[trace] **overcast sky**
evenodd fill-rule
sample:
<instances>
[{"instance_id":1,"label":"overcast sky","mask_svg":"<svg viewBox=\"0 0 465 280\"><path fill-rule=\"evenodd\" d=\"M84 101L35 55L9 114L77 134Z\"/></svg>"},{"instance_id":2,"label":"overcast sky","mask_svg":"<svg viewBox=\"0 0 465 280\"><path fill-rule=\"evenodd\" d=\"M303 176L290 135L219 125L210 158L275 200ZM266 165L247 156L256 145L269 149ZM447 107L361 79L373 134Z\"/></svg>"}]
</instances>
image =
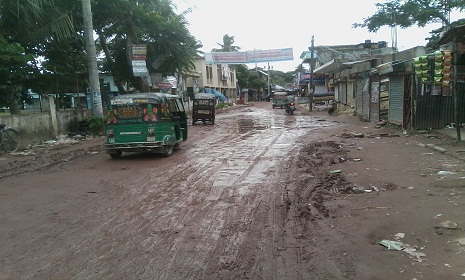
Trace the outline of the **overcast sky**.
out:
<instances>
[{"instance_id":1,"label":"overcast sky","mask_svg":"<svg viewBox=\"0 0 465 280\"><path fill-rule=\"evenodd\" d=\"M308 0L291 0L281 1L259 0L172 0L178 7L178 13L192 7L192 12L186 16L191 34L204 45L203 51L210 52L212 48L219 48L218 43L222 43L223 35L234 36L235 44L240 47L242 51L257 49L270 49L293 48L294 61L274 62L269 63L274 69L286 72L294 70L297 65L301 63L300 55L311 45L311 37L314 36L314 46L325 46L349 44L358 44L370 39L372 42L387 41L390 47L392 43L391 29L385 26L376 33L369 33L366 29L352 28L352 23L362 23L363 19L372 15L376 12L375 3L384 1L366 0L328 0L324 1ZM406 29L397 29L397 46L399 51L426 44L425 38L429 36L429 31L440 27L441 23L431 24L424 28L413 27ZM465 16L464 14L454 13L450 19L454 21ZM259 63L258 67L266 67L265 63Z\"/></svg>"}]
</instances>

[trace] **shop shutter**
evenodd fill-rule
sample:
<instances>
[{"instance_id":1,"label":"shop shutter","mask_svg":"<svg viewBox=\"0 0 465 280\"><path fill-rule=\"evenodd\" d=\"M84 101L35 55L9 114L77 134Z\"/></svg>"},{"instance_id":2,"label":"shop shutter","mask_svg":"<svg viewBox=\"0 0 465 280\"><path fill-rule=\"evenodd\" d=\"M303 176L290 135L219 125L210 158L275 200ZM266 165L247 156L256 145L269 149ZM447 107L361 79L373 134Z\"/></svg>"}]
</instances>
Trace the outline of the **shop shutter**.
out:
<instances>
[{"instance_id":1,"label":"shop shutter","mask_svg":"<svg viewBox=\"0 0 465 280\"><path fill-rule=\"evenodd\" d=\"M390 76L390 84L389 107L389 119L388 117L389 122L398 125L402 125L403 117L403 109L404 85L403 76Z\"/></svg>"}]
</instances>

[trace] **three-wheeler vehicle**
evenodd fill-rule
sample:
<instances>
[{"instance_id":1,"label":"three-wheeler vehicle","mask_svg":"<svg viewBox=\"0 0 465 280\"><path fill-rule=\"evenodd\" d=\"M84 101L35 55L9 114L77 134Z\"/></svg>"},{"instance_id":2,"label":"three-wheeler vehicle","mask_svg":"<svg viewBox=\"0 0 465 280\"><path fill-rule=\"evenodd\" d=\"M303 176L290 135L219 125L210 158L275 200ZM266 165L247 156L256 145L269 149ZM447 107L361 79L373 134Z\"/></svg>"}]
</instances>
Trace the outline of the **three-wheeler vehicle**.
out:
<instances>
[{"instance_id":1,"label":"three-wheeler vehicle","mask_svg":"<svg viewBox=\"0 0 465 280\"><path fill-rule=\"evenodd\" d=\"M213 125L215 121L216 96L212 94L206 93L199 93L194 96L193 104L192 117L192 125L195 125L197 121L202 121L204 125L208 121Z\"/></svg>"},{"instance_id":2,"label":"three-wheeler vehicle","mask_svg":"<svg viewBox=\"0 0 465 280\"><path fill-rule=\"evenodd\" d=\"M111 98L105 125L105 151L113 158L119 158L123 152L148 152L159 153L169 156L173 154L174 148L187 139L188 132L187 117L181 97L176 95L161 93L137 93L116 96Z\"/></svg>"},{"instance_id":3,"label":"three-wheeler vehicle","mask_svg":"<svg viewBox=\"0 0 465 280\"><path fill-rule=\"evenodd\" d=\"M284 106L285 100L287 93L288 92L274 92L272 95L272 107L273 109L277 107L281 108L281 110Z\"/></svg>"}]
</instances>

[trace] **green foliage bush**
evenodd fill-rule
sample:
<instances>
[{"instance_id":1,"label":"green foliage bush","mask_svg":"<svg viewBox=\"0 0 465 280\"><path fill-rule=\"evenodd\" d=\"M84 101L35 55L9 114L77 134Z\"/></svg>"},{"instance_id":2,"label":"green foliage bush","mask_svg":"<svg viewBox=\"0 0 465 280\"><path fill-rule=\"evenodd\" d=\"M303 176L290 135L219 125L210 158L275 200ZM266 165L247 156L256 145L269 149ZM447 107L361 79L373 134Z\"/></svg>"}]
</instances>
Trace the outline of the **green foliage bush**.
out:
<instances>
[{"instance_id":1,"label":"green foliage bush","mask_svg":"<svg viewBox=\"0 0 465 280\"><path fill-rule=\"evenodd\" d=\"M80 122L80 130L81 130L87 134L95 136L97 135L101 136L104 132L104 129L105 119L100 117L96 117L92 116Z\"/></svg>"}]
</instances>

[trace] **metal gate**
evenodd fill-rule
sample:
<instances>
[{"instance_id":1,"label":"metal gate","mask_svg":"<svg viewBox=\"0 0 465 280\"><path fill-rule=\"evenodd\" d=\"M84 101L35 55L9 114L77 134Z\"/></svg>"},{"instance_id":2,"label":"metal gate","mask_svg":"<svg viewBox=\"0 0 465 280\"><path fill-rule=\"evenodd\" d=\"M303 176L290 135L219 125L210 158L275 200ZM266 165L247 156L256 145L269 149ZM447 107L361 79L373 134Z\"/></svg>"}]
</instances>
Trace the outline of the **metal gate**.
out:
<instances>
[{"instance_id":1,"label":"metal gate","mask_svg":"<svg viewBox=\"0 0 465 280\"><path fill-rule=\"evenodd\" d=\"M369 121L369 115L370 97L369 93L370 79L368 78L361 78L357 79L355 84L356 112L357 116L361 117L361 119L365 121Z\"/></svg>"},{"instance_id":2,"label":"metal gate","mask_svg":"<svg viewBox=\"0 0 465 280\"><path fill-rule=\"evenodd\" d=\"M354 88L355 94L355 99L356 115L358 116L362 116L363 112L363 88L364 84L363 83L364 79L360 78L359 77L356 81L355 86L355 90Z\"/></svg>"},{"instance_id":3,"label":"metal gate","mask_svg":"<svg viewBox=\"0 0 465 280\"><path fill-rule=\"evenodd\" d=\"M339 92L339 101L343 104L347 104L347 86L346 82L342 82L342 81L338 84Z\"/></svg>"},{"instance_id":4,"label":"metal gate","mask_svg":"<svg viewBox=\"0 0 465 280\"><path fill-rule=\"evenodd\" d=\"M416 104L414 114L413 128L418 129L441 129L450 124L456 122L454 106L454 100L453 96L443 89L441 89L442 95L437 89L436 91L432 90L431 85L425 84L421 84L417 79L417 85L415 95L415 102ZM457 110L459 114L459 123L465 123L465 84L460 82L457 86Z\"/></svg>"}]
</instances>

